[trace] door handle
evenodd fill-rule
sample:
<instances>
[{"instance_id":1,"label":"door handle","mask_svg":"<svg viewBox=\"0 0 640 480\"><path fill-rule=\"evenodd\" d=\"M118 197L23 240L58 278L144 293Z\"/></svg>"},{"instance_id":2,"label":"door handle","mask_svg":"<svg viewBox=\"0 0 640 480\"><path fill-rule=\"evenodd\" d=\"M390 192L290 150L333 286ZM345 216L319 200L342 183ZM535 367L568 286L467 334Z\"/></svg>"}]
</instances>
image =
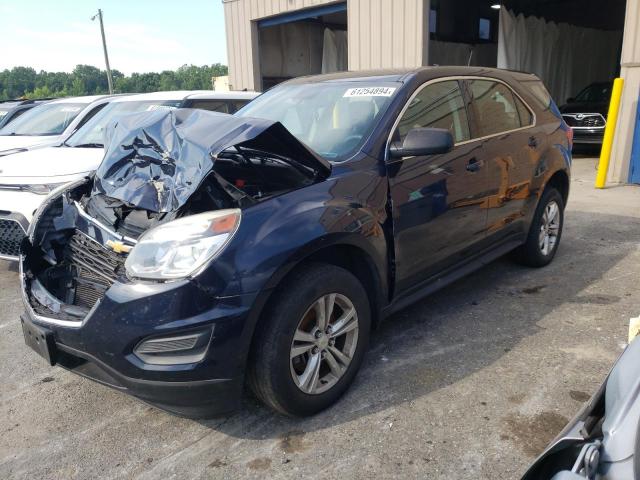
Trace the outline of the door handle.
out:
<instances>
[{"instance_id":1,"label":"door handle","mask_svg":"<svg viewBox=\"0 0 640 480\"><path fill-rule=\"evenodd\" d=\"M469 160L469 161L466 167L466 170L470 172L474 173L480 170L481 166L481 162L480 162L474 157Z\"/></svg>"},{"instance_id":2,"label":"door handle","mask_svg":"<svg viewBox=\"0 0 640 480\"><path fill-rule=\"evenodd\" d=\"M528 145L532 148L536 148L538 146L538 142L536 137L534 136L530 136L529 139Z\"/></svg>"}]
</instances>

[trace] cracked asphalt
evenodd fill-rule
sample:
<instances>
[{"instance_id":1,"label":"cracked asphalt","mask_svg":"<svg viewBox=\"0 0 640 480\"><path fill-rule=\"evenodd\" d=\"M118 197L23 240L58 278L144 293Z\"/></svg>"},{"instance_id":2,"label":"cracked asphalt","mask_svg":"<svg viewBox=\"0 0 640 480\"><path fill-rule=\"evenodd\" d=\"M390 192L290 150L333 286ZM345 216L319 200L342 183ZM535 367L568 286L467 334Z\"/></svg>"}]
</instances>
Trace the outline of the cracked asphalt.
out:
<instances>
[{"instance_id":1,"label":"cracked asphalt","mask_svg":"<svg viewBox=\"0 0 640 480\"><path fill-rule=\"evenodd\" d=\"M541 270L526 269L503 258L392 317L375 332L362 370L348 394L334 407L310 419L296 420L280 417L247 396L238 412L228 418L199 421L178 418L56 367L50 367L24 346L18 317L22 309L15 268L0 262L0 479L127 479L352 478L422 478L439 479L517 478L598 387L625 345L629 318L640 314L640 188L629 186L594 190L595 158L577 158L575 162L570 199L562 243L554 264Z\"/></svg>"}]
</instances>

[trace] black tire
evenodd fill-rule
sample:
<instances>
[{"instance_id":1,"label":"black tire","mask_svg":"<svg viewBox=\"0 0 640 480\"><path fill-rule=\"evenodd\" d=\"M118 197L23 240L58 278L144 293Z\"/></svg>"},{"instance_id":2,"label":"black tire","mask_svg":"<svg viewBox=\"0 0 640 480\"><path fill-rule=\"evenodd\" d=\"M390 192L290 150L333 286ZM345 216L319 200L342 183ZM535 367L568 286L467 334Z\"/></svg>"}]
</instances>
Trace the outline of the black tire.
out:
<instances>
[{"instance_id":1,"label":"black tire","mask_svg":"<svg viewBox=\"0 0 640 480\"><path fill-rule=\"evenodd\" d=\"M553 187L547 187L544 192L539 202L534 215L527 238L526 243L514 251L514 258L520 263L527 266L539 268L548 265L554 258L561 240L564 223L564 203L562 195ZM540 245L540 241L541 229L543 229L545 210L554 202L558 207L559 227L554 245L545 253Z\"/></svg>"},{"instance_id":2,"label":"black tire","mask_svg":"<svg viewBox=\"0 0 640 480\"><path fill-rule=\"evenodd\" d=\"M349 387L361 365L368 344L371 322L370 306L366 292L356 277L346 270L332 265L316 263L308 263L289 276L278 289L259 322L252 346L247 375L248 384L258 399L277 411L289 416L308 416L320 412L335 403ZM290 357L294 336L300 321L308 316L311 308L319 299L335 293L349 299L355 309L357 317L357 337L352 343L355 349L351 357L351 361L334 385L324 392L311 394L303 391L294 380L292 361Z\"/></svg>"}]
</instances>

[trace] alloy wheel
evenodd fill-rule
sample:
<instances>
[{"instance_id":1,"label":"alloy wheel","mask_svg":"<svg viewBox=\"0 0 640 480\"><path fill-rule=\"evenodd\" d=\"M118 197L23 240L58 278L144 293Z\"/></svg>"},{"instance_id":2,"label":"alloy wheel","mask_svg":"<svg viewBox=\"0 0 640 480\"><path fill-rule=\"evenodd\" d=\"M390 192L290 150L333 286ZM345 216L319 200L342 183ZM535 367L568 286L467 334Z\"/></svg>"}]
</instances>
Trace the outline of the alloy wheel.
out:
<instances>
[{"instance_id":1,"label":"alloy wheel","mask_svg":"<svg viewBox=\"0 0 640 480\"><path fill-rule=\"evenodd\" d=\"M357 347L359 326L357 312L352 302L344 295L332 293L321 297L312 304L299 321L291 346L290 355L290 367L292 378L299 389L305 393L314 395L323 393L333 387L346 372L352 360Z\"/></svg>"},{"instance_id":2,"label":"alloy wheel","mask_svg":"<svg viewBox=\"0 0 640 480\"><path fill-rule=\"evenodd\" d=\"M545 207L540 228L539 239L539 246L541 253L545 256L549 255L554 249L558 240L560 229L561 215L559 205L554 201L552 201Z\"/></svg>"}]
</instances>

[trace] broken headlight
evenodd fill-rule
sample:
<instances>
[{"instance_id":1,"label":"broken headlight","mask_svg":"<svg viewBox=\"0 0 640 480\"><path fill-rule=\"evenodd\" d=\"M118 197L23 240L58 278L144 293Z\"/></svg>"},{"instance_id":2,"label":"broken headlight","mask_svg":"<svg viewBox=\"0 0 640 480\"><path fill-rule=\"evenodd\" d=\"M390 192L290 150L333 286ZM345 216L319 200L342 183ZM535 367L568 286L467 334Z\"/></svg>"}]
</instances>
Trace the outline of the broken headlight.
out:
<instances>
[{"instance_id":1,"label":"broken headlight","mask_svg":"<svg viewBox=\"0 0 640 480\"><path fill-rule=\"evenodd\" d=\"M241 213L240 209L230 209L198 214L172 221L154 228L144 233L128 256L125 265L128 275L135 278L155 280L168 280L184 278L196 273L222 250L234 235L240 223Z\"/></svg>"}]
</instances>

